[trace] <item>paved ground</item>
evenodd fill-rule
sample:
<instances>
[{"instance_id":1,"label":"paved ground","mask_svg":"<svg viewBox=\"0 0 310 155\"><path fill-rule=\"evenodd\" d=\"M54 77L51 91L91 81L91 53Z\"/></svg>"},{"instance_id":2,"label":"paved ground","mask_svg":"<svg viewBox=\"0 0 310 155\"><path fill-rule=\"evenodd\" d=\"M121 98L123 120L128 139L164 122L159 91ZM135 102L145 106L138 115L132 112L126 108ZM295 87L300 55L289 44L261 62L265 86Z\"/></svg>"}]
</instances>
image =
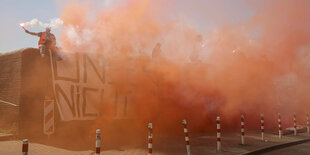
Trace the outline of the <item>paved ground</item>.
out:
<instances>
[{"instance_id":1,"label":"paved ground","mask_svg":"<svg viewBox=\"0 0 310 155\"><path fill-rule=\"evenodd\" d=\"M222 146L223 150L220 152L216 152L216 138L214 135L196 134L190 134L192 155L213 154L233 154L243 154L261 148L267 147L284 143L296 141L304 139L310 138L310 135L304 133L297 136L290 135L284 136L281 140L275 135L270 134L266 134L266 141L260 141L260 133L247 133L246 139L246 145L240 145L240 138L239 134L230 133L232 134L222 134ZM180 137L180 139L170 139L163 143L159 143L154 141L153 149L154 155L186 155L185 143L183 137ZM35 143L29 143L29 155L54 155L58 154L65 155L90 155L95 153L92 150L78 151L73 151ZM100 154L109 155L145 155L147 152L147 144L143 147L124 146L117 150L105 150ZM12 155L21 154L21 148L22 144L20 140L10 140L6 141L0 141L0 155ZM269 154L290 154L288 153L297 154L295 153L304 154L310 154L310 143L307 143L268 153ZM167 137L161 137L164 138L169 138Z\"/></svg>"},{"instance_id":2,"label":"paved ground","mask_svg":"<svg viewBox=\"0 0 310 155\"><path fill-rule=\"evenodd\" d=\"M306 155L310 154L310 143L306 143L302 144L296 145L289 147L273 151L266 153L264 154L267 155Z\"/></svg>"}]
</instances>

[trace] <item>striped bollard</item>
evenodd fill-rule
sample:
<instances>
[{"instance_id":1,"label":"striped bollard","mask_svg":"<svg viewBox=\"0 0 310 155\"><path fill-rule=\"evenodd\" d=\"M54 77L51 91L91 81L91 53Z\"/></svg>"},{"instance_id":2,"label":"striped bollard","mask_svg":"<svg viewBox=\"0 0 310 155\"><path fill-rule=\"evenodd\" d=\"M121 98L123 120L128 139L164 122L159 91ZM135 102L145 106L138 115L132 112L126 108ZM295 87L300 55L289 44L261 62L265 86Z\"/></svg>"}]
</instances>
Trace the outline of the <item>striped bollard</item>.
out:
<instances>
[{"instance_id":1,"label":"striped bollard","mask_svg":"<svg viewBox=\"0 0 310 155\"><path fill-rule=\"evenodd\" d=\"M217 151L221 151L221 128L220 123L220 119L219 115L216 119L217 129Z\"/></svg>"},{"instance_id":2,"label":"striped bollard","mask_svg":"<svg viewBox=\"0 0 310 155\"><path fill-rule=\"evenodd\" d=\"M278 122L279 134L279 138L282 138L282 130L281 119L281 115L282 114L278 113Z\"/></svg>"},{"instance_id":3,"label":"striped bollard","mask_svg":"<svg viewBox=\"0 0 310 155\"><path fill-rule=\"evenodd\" d=\"M187 121L186 120L182 120L182 122L184 129L185 139L186 145L187 155L191 155L190 145L188 131L187 125Z\"/></svg>"},{"instance_id":4,"label":"striped bollard","mask_svg":"<svg viewBox=\"0 0 310 155\"><path fill-rule=\"evenodd\" d=\"M264 140L264 115L262 114L260 115L261 119L261 138L263 142Z\"/></svg>"},{"instance_id":5,"label":"striped bollard","mask_svg":"<svg viewBox=\"0 0 310 155\"><path fill-rule=\"evenodd\" d=\"M22 155L28 155L28 139L24 139L22 145Z\"/></svg>"},{"instance_id":6,"label":"striped bollard","mask_svg":"<svg viewBox=\"0 0 310 155\"><path fill-rule=\"evenodd\" d=\"M306 117L307 123L307 133L309 134L310 133L309 128L309 113L308 112L306 113L307 119Z\"/></svg>"},{"instance_id":7,"label":"striped bollard","mask_svg":"<svg viewBox=\"0 0 310 155\"><path fill-rule=\"evenodd\" d=\"M98 129L96 131L96 155L100 155L100 151L101 141L101 131L102 130Z\"/></svg>"},{"instance_id":8,"label":"striped bollard","mask_svg":"<svg viewBox=\"0 0 310 155\"><path fill-rule=\"evenodd\" d=\"M148 126L148 155L152 155L152 123L149 123Z\"/></svg>"},{"instance_id":9,"label":"striped bollard","mask_svg":"<svg viewBox=\"0 0 310 155\"><path fill-rule=\"evenodd\" d=\"M297 135L297 125L296 120L296 116L295 112L293 116L294 124L294 135Z\"/></svg>"},{"instance_id":10,"label":"striped bollard","mask_svg":"<svg viewBox=\"0 0 310 155\"><path fill-rule=\"evenodd\" d=\"M244 141L245 130L244 129L244 117L245 116L241 115L241 143L243 146L245 142Z\"/></svg>"}]
</instances>

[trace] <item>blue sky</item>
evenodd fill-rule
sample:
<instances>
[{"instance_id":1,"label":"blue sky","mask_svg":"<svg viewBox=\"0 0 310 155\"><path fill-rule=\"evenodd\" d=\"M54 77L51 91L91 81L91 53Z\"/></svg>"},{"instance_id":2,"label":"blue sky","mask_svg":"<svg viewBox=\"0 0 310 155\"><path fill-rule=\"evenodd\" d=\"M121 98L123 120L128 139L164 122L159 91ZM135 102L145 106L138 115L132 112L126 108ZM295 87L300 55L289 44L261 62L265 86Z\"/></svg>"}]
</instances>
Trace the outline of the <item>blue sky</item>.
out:
<instances>
[{"instance_id":1,"label":"blue sky","mask_svg":"<svg viewBox=\"0 0 310 155\"><path fill-rule=\"evenodd\" d=\"M30 21L31 19L36 18L44 22L49 22L50 19L60 16L60 11L58 6L57 1L51 0L0 0L0 12L1 10L0 17L1 22L0 25L0 52L6 52L15 50L20 49L26 47L37 47L38 38L34 36L31 36L25 33L18 24L22 22ZM34 27L30 29L33 31L42 31L42 28Z\"/></svg>"},{"instance_id":2,"label":"blue sky","mask_svg":"<svg viewBox=\"0 0 310 155\"><path fill-rule=\"evenodd\" d=\"M50 19L60 17L62 8L60 4L64 4L64 1L56 0L0 0L0 21L1 19L0 28L0 52L7 52L27 47L37 47L38 38L34 36L31 36L25 33L18 24L22 22L27 22L34 18L45 23L48 23ZM236 22L247 19L253 14L253 10L248 6L244 0L221 0L220 2L217 0L195 0L191 1L185 0L175 0L176 4L172 9L176 16L178 16L182 19L186 20L186 23L191 24L195 27L208 30L216 27L226 22ZM123 1L121 0L93 0L92 2L97 8L106 5L110 6L112 1ZM36 27L32 27L28 29L35 32L43 31L43 28ZM59 33L59 30L53 30L57 37ZM68 2L70 0L64 0Z\"/></svg>"}]
</instances>

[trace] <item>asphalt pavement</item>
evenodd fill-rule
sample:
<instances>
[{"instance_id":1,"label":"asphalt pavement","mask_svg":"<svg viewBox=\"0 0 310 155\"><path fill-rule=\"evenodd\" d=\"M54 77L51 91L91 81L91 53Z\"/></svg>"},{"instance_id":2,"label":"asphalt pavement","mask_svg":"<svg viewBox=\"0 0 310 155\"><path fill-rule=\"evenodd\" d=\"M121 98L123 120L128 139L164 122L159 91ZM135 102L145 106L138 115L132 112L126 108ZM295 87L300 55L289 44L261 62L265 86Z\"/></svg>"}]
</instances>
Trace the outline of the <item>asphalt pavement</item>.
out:
<instances>
[{"instance_id":1,"label":"asphalt pavement","mask_svg":"<svg viewBox=\"0 0 310 155\"><path fill-rule=\"evenodd\" d=\"M310 153L310 142L305 143L301 144L288 147L280 149L275 150L267 153L264 153L264 155L309 155Z\"/></svg>"},{"instance_id":2,"label":"asphalt pavement","mask_svg":"<svg viewBox=\"0 0 310 155\"><path fill-rule=\"evenodd\" d=\"M240 145L240 133L222 133L222 151L216 151L216 134L196 133L190 133L189 138L190 136L191 149L192 155L200 155L211 154L228 155L245 154L260 149L287 143L296 142L302 140L309 139L310 135L305 133L301 133L296 136L292 135L283 136L280 140L277 135L270 134L266 133L265 137L266 141L262 141L259 132L246 132L245 145ZM153 148L153 155L186 155L186 151L184 137L172 138L168 135L154 135ZM60 154L63 155L90 155L94 154L94 148L90 148L86 150L78 151L71 150L63 148L35 143L29 140L29 155L56 155ZM145 145L137 146L128 145L119 147L118 149L108 149L102 146L103 151L100 153L103 155L143 155L147 154L147 140L146 138ZM0 155L12 155L21 154L22 143L21 140L13 139L7 140L0 141ZM306 143L276 150L265 154L310 154L310 143ZM159 138L167 139L168 140L159 142Z\"/></svg>"}]
</instances>

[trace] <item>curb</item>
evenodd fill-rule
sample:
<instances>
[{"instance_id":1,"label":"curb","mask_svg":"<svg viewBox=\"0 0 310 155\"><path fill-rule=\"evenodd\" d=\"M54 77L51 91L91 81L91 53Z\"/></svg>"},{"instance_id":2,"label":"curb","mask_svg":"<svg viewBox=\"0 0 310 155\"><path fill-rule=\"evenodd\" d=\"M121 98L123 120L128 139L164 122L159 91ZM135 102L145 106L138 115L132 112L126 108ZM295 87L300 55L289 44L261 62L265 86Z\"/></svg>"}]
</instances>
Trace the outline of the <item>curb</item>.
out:
<instances>
[{"instance_id":1,"label":"curb","mask_svg":"<svg viewBox=\"0 0 310 155\"><path fill-rule=\"evenodd\" d=\"M246 153L242 154L245 155L255 155L269 152L280 149L287 147L288 147L301 144L303 143L310 142L310 139L303 139L305 140L301 140L287 143L276 145L273 146L260 149Z\"/></svg>"},{"instance_id":2,"label":"curb","mask_svg":"<svg viewBox=\"0 0 310 155\"><path fill-rule=\"evenodd\" d=\"M16 135L6 135L4 136L0 136L0 141L4 141L9 140L16 138Z\"/></svg>"}]
</instances>

